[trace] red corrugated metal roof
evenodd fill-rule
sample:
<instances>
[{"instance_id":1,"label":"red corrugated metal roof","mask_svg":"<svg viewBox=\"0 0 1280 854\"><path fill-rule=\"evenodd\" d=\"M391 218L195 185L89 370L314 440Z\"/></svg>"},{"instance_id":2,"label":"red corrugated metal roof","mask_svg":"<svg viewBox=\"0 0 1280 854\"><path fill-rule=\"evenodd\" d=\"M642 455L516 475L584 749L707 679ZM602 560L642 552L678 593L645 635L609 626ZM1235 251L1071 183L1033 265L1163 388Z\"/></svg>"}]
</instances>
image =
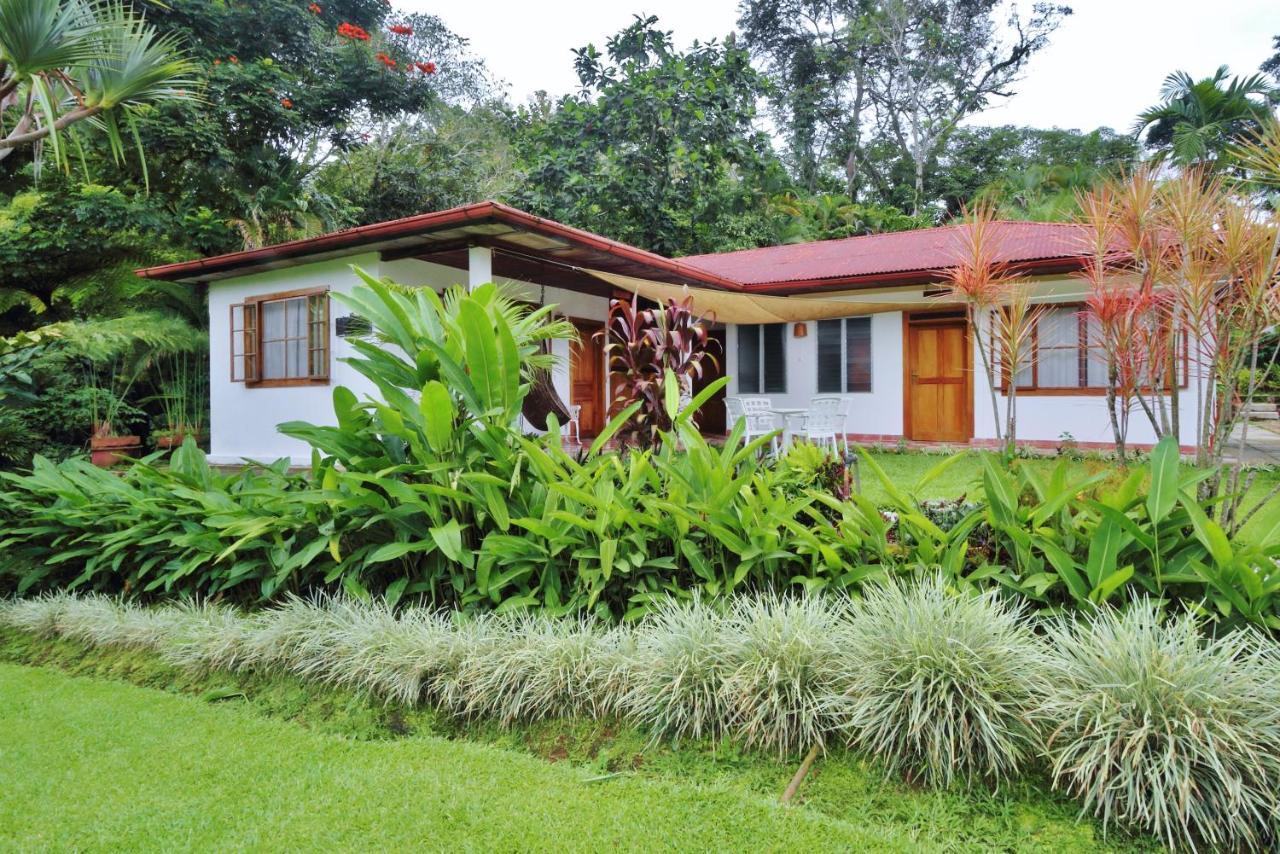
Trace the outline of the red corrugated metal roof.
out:
<instances>
[{"instance_id":1,"label":"red corrugated metal roof","mask_svg":"<svg viewBox=\"0 0 1280 854\"><path fill-rule=\"evenodd\" d=\"M550 263L580 267L608 268L623 274L729 290L784 294L790 292L935 282L941 269L955 264L961 247L960 225L670 259L495 202L483 202L256 249L137 270L142 277L188 281L204 280L374 249L399 248L442 229L479 228L485 223L499 223L521 232L545 235L566 242L558 250L515 246L526 258L545 257ZM1054 272L1077 267L1087 245L1084 229L1070 224L1000 221L997 233L1000 261L1031 271ZM479 244L503 248L503 236L477 234Z\"/></svg>"},{"instance_id":2,"label":"red corrugated metal roof","mask_svg":"<svg viewBox=\"0 0 1280 854\"><path fill-rule=\"evenodd\" d=\"M752 286L808 284L822 285L824 280L838 280L842 283L857 284L859 280L897 278L891 274L915 274L916 279L955 264L962 245L961 226L945 226L933 228L685 257L681 259L688 265ZM1084 255L1087 237L1082 227L1070 224L1011 221L997 222L996 243L1000 261L1011 265L1071 260Z\"/></svg>"}]
</instances>

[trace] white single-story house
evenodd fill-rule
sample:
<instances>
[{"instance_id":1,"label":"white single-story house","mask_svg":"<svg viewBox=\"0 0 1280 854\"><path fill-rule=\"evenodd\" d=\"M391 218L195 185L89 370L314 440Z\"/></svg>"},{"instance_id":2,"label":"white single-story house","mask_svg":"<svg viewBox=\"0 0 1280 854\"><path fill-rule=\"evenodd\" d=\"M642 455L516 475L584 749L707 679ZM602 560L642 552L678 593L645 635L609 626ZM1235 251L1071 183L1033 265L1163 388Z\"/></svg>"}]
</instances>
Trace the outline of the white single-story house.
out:
<instances>
[{"instance_id":1,"label":"white single-story house","mask_svg":"<svg viewBox=\"0 0 1280 854\"><path fill-rule=\"evenodd\" d=\"M553 379L564 402L578 406L583 436L602 429L611 392L602 343L592 336L606 321L610 300L636 294L657 300L687 287L697 307L712 314L723 352L718 365L730 375L729 395L767 395L780 408L802 408L817 394L841 394L851 403L847 428L851 441L991 444L998 436L976 342L961 307L940 297L940 270L955 263L957 227L935 228L672 259L492 202L484 202L257 249L140 270L140 276L207 286L210 317L211 462L222 464L289 457L301 465L310 460L307 446L276 431L276 424L290 419L332 424L331 387L344 384L360 395L374 389L342 359L353 352L346 339L361 323L330 295L350 291L359 281L352 267L408 285L429 287L504 282L533 304L555 304L584 334ZM1083 265L1081 230L1065 223L999 222L1000 261L1024 275L1037 301L1055 305L1039 322L1033 366L1018 375L1018 439L1051 447L1068 437L1083 447L1109 447L1113 440L1104 397L1105 369L1090 347L1090 330L1080 310L1086 285L1073 275ZM1128 430L1131 445L1152 444L1156 437L1139 412ZM724 432L723 403L701 422L708 432ZM1194 426L1183 418L1183 445L1194 444Z\"/></svg>"}]
</instances>

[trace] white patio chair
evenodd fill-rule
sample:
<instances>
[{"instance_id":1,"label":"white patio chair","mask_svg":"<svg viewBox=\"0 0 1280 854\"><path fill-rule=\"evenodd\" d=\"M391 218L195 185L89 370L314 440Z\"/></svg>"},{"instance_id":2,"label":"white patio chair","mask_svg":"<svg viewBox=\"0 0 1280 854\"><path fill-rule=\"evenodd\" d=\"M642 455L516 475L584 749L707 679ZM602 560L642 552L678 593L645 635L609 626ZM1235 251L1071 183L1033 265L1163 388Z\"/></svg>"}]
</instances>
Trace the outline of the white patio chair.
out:
<instances>
[{"instance_id":1,"label":"white patio chair","mask_svg":"<svg viewBox=\"0 0 1280 854\"><path fill-rule=\"evenodd\" d=\"M726 410L731 428L740 420L745 420L744 444L748 444L760 437L768 435L777 431L776 417L769 399L762 397L748 397L726 396ZM774 435L769 442L775 456L779 450L778 436Z\"/></svg>"},{"instance_id":2,"label":"white patio chair","mask_svg":"<svg viewBox=\"0 0 1280 854\"><path fill-rule=\"evenodd\" d=\"M842 442L844 452L848 451L846 424L849 405L849 401L843 397L832 395L811 398L810 407L803 419L803 424L793 432L798 437L802 437L819 446L830 446L833 452L840 453Z\"/></svg>"},{"instance_id":3,"label":"white patio chair","mask_svg":"<svg viewBox=\"0 0 1280 854\"><path fill-rule=\"evenodd\" d=\"M581 405L569 405L569 419L566 423L564 428L568 438L574 442L580 443L580 419Z\"/></svg>"}]
</instances>

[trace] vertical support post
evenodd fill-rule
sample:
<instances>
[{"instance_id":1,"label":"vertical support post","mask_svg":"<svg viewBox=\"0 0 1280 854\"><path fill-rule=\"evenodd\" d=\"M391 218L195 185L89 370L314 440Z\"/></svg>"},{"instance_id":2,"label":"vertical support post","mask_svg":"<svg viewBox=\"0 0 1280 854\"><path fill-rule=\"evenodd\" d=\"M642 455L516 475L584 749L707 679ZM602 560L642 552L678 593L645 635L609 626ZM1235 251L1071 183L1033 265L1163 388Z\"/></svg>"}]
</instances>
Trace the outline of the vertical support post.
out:
<instances>
[{"instance_id":1,"label":"vertical support post","mask_svg":"<svg viewBox=\"0 0 1280 854\"><path fill-rule=\"evenodd\" d=\"M493 252L489 247L477 246L470 246L468 250L468 291L473 290L483 284L493 281Z\"/></svg>"}]
</instances>

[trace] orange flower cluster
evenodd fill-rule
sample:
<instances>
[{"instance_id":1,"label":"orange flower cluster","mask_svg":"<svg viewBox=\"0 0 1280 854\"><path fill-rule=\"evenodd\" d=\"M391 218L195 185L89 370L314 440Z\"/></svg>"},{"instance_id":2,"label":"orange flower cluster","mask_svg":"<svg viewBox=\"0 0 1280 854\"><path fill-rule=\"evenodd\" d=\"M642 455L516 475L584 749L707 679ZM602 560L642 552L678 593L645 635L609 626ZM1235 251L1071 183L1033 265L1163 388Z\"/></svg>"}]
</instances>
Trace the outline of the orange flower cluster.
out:
<instances>
[{"instance_id":1,"label":"orange flower cluster","mask_svg":"<svg viewBox=\"0 0 1280 854\"><path fill-rule=\"evenodd\" d=\"M418 70L425 74L435 74L437 71L436 63L428 61L429 62L415 62L414 65Z\"/></svg>"},{"instance_id":2,"label":"orange flower cluster","mask_svg":"<svg viewBox=\"0 0 1280 854\"><path fill-rule=\"evenodd\" d=\"M286 109L292 109L294 103L288 98L281 98L280 101L281 105Z\"/></svg>"},{"instance_id":3,"label":"orange flower cluster","mask_svg":"<svg viewBox=\"0 0 1280 854\"><path fill-rule=\"evenodd\" d=\"M387 54L383 52L379 52L375 54L375 58L385 66L388 68L395 68L398 63Z\"/></svg>"},{"instance_id":4,"label":"orange flower cluster","mask_svg":"<svg viewBox=\"0 0 1280 854\"><path fill-rule=\"evenodd\" d=\"M397 35L410 36L414 33L412 27L405 25L393 25L388 28L389 32Z\"/></svg>"},{"instance_id":5,"label":"orange flower cluster","mask_svg":"<svg viewBox=\"0 0 1280 854\"><path fill-rule=\"evenodd\" d=\"M322 7L315 3L311 3L308 7L308 10L314 14L321 14L323 10L322 11Z\"/></svg>"},{"instance_id":6,"label":"orange flower cluster","mask_svg":"<svg viewBox=\"0 0 1280 854\"><path fill-rule=\"evenodd\" d=\"M368 41L370 37L369 33L361 27L347 22L340 24L337 30L338 35L345 38L362 41Z\"/></svg>"}]
</instances>

